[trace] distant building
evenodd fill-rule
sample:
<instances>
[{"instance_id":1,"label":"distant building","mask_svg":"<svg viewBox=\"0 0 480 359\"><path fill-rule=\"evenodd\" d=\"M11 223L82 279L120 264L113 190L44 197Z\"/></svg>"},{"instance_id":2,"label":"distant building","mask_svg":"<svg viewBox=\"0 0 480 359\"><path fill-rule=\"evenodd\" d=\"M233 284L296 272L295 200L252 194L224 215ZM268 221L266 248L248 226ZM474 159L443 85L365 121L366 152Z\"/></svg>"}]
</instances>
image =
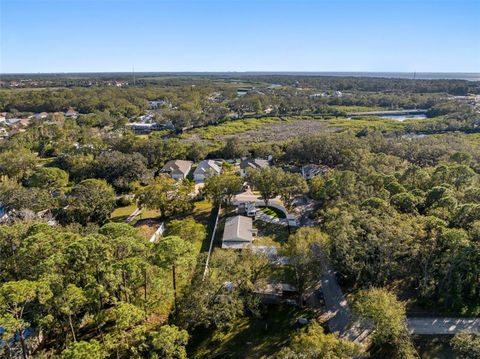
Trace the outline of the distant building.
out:
<instances>
[{"instance_id":1,"label":"distant building","mask_svg":"<svg viewBox=\"0 0 480 359\"><path fill-rule=\"evenodd\" d=\"M320 175L324 175L328 170L327 166L318 165L314 164L307 164L309 165L302 166L301 170L303 178L307 180L311 179L316 176Z\"/></svg>"},{"instance_id":2,"label":"distant building","mask_svg":"<svg viewBox=\"0 0 480 359\"><path fill-rule=\"evenodd\" d=\"M65 112L65 117L69 117L76 118L78 116L78 112L73 109L74 108L69 108L67 112Z\"/></svg>"},{"instance_id":3,"label":"distant building","mask_svg":"<svg viewBox=\"0 0 480 359\"><path fill-rule=\"evenodd\" d=\"M227 248L240 249L244 248L252 243L254 235L256 235L257 231L253 229L253 222L251 218L243 216L238 215L234 217L228 217L225 222L225 225L222 240L222 248Z\"/></svg>"},{"instance_id":4,"label":"distant building","mask_svg":"<svg viewBox=\"0 0 480 359\"><path fill-rule=\"evenodd\" d=\"M46 112L40 112L42 113L38 113L34 115L33 114L33 118L36 120L44 119L48 117L48 113Z\"/></svg>"},{"instance_id":5,"label":"distant building","mask_svg":"<svg viewBox=\"0 0 480 359\"><path fill-rule=\"evenodd\" d=\"M202 160L198 165L193 174L194 174L194 178L195 182L201 182L205 181L208 176L217 175L221 174L221 168L218 162L214 160Z\"/></svg>"},{"instance_id":6,"label":"distant building","mask_svg":"<svg viewBox=\"0 0 480 359\"><path fill-rule=\"evenodd\" d=\"M29 125L30 123L30 119L26 118L22 119L21 118L19 122L18 122L20 125L25 127Z\"/></svg>"},{"instance_id":7,"label":"distant building","mask_svg":"<svg viewBox=\"0 0 480 359\"><path fill-rule=\"evenodd\" d=\"M131 127L130 128L137 133L142 134L147 134L152 132L153 131L159 131L165 129L170 129L174 128L172 126L167 124L150 123L136 122L132 122L134 123L129 123L125 126Z\"/></svg>"},{"instance_id":8,"label":"distant building","mask_svg":"<svg viewBox=\"0 0 480 359\"><path fill-rule=\"evenodd\" d=\"M269 162L267 160L261 159L246 159L241 161L240 166L240 174L243 178L247 175L249 170L253 169L257 169L266 168L269 166Z\"/></svg>"},{"instance_id":9,"label":"distant building","mask_svg":"<svg viewBox=\"0 0 480 359\"><path fill-rule=\"evenodd\" d=\"M157 109L166 104L166 101L164 100L155 100L153 101L149 101L149 109Z\"/></svg>"},{"instance_id":10,"label":"distant building","mask_svg":"<svg viewBox=\"0 0 480 359\"><path fill-rule=\"evenodd\" d=\"M190 171L192 167L193 163L191 161L181 160L169 160L162 169L161 172L169 174L172 179L178 180L185 179Z\"/></svg>"}]
</instances>

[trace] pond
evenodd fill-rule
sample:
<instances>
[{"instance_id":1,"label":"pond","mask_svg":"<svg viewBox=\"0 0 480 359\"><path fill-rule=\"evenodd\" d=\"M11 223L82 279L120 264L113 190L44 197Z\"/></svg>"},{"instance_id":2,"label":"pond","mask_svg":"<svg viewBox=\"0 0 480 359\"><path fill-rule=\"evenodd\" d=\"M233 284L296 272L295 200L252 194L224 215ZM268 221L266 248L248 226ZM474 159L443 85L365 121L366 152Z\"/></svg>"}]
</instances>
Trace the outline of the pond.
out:
<instances>
[{"instance_id":1,"label":"pond","mask_svg":"<svg viewBox=\"0 0 480 359\"><path fill-rule=\"evenodd\" d=\"M426 114L409 114L407 115L384 115L378 116L381 118L394 120L399 121L403 121L407 119L427 119L427 118Z\"/></svg>"}]
</instances>

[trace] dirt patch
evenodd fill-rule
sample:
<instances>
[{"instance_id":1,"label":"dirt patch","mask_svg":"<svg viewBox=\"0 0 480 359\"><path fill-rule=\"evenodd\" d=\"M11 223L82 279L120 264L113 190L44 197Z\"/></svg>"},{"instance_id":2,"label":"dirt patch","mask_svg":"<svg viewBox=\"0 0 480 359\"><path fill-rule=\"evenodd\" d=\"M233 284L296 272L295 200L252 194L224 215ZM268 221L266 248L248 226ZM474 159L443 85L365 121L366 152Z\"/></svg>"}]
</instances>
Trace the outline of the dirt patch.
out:
<instances>
[{"instance_id":1,"label":"dirt patch","mask_svg":"<svg viewBox=\"0 0 480 359\"><path fill-rule=\"evenodd\" d=\"M323 132L332 132L336 130L327 127L328 123L316 120L291 120L268 124L259 129L245 131L234 136L231 135L219 136L220 139L225 140L231 137L237 137L243 140L245 140L251 143L270 142L277 142L301 135Z\"/></svg>"}]
</instances>

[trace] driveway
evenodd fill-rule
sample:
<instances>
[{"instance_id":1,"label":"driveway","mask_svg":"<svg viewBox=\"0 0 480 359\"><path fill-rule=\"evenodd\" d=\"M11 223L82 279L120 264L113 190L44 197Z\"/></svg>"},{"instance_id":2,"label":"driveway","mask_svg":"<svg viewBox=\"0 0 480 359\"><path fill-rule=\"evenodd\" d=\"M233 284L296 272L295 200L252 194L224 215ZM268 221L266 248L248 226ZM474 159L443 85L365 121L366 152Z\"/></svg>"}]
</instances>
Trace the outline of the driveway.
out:
<instances>
[{"instance_id":1,"label":"driveway","mask_svg":"<svg viewBox=\"0 0 480 359\"><path fill-rule=\"evenodd\" d=\"M257 220L261 220L261 221L277 225L288 226L288 220L284 218L277 218L266 214L260 210L259 209L256 213L255 218Z\"/></svg>"},{"instance_id":2,"label":"driveway","mask_svg":"<svg viewBox=\"0 0 480 359\"><path fill-rule=\"evenodd\" d=\"M455 334L461 332L475 333L480 334L480 318L411 318L413 317L407 319L407 326L412 334L427 335Z\"/></svg>"}]
</instances>

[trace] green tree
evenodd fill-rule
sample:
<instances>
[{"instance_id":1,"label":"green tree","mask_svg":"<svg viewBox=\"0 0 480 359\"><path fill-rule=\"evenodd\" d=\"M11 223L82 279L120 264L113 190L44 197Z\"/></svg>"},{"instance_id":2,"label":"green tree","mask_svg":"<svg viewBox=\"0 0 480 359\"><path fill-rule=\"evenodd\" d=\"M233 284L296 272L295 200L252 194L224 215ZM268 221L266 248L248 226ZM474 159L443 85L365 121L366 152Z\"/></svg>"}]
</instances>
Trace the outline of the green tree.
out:
<instances>
[{"instance_id":1,"label":"green tree","mask_svg":"<svg viewBox=\"0 0 480 359\"><path fill-rule=\"evenodd\" d=\"M228 138L223 149L223 154L224 158L229 159L234 159L243 157L247 154L247 150L243 142L237 137L232 137Z\"/></svg>"},{"instance_id":2,"label":"green tree","mask_svg":"<svg viewBox=\"0 0 480 359\"><path fill-rule=\"evenodd\" d=\"M225 172L217 176L211 176L206 179L204 189L207 197L211 201L217 206L222 205L226 206L230 205L235 194L242 190L242 179L234 174L232 173Z\"/></svg>"},{"instance_id":3,"label":"green tree","mask_svg":"<svg viewBox=\"0 0 480 359\"><path fill-rule=\"evenodd\" d=\"M97 341L97 340L93 339L89 341L84 341L74 342L69 345L66 349L62 351L62 359L103 359L108 357L108 353L104 349L102 345Z\"/></svg>"},{"instance_id":4,"label":"green tree","mask_svg":"<svg viewBox=\"0 0 480 359\"><path fill-rule=\"evenodd\" d=\"M68 317L68 321L72 336L74 342L76 338L74 326L72 319L72 316L83 309L81 307L88 301L82 289L77 287L73 284L68 284L67 287L61 297L58 298L58 304L60 312Z\"/></svg>"},{"instance_id":5,"label":"green tree","mask_svg":"<svg viewBox=\"0 0 480 359\"><path fill-rule=\"evenodd\" d=\"M0 181L0 202L2 206L8 210L22 211L23 210L30 210L36 212L52 208L55 204L55 202L51 195L47 190L40 188L25 188L14 180L7 178Z\"/></svg>"},{"instance_id":6,"label":"green tree","mask_svg":"<svg viewBox=\"0 0 480 359\"><path fill-rule=\"evenodd\" d=\"M71 191L67 194L64 207L60 211L64 221L68 223L77 222L84 225L92 222L102 224L108 219L115 206L115 194L111 186L102 180L94 179L87 179L74 186Z\"/></svg>"},{"instance_id":7,"label":"green tree","mask_svg":"<svg viewBox=\"0 0 480 359\"><path fill-rule=\"evenodd\" d=\"M363 318L373 322L373 337L374 344L380 348L385 346L390 347L393 358L403 359L418 358L418 355L415 349L406 325L406 318L405 305L396 299L394 294L388 292L387 290L379 288L372 288L372 289L360 291L356 296L354 304L354 311Z\"/></svg>"},{"instance_id":8,"label":"green tree","mask_svg":"<svg viewBox=\"0 0 480 359\"><path fill-rule=\"evenodd\" d=\"M308 286L314 282L318 281L322 265L321 260L322 258L321 251L328 253L329 241L327 235L315 228L303 227L290 236L286 244L286 252L290 259L290 264L294 267L297 287L300 294L300 301L303 305L303 295Z\"/></svg>"},{"instance_id":9,"label":"green tree","mask_svg":"<svg viewBox=\"0 0 480 359\"><path fill-rule=\"evenodd\" d=\"M291 359L298 358L314 359L318 358L341 359L346 359L359 357L364 353L359 345L339 338L333 334L325 334L323 328L316 322L311 322L308 326L293 337L289 346L283 349L278 353L273 356L273 358Z\"/></svg>"},{"instance_id":10,"label":"green tree","mask_svg":"<svg viewBox=\"0 0 480 359\"><path fill-rule=\"evenodd\" d=\"M157 178L149 185L140 189L136 195L139 206L159 210L161 217L167 217L172 215L191 211L193 208L193 197L191 194L193 191L193 186L191 182L187 181L182 181L178 183L170 177L162 176Z\"/></svg>"},{"instance_id":11,"label":"green tree","mask_svg":"<svg viewBox=\"0 0 480 359\"><path fill-rule=\"evenodd\" d=\"M187 345L189 338L188 332L173 325L165 325L160 327L159 331L152 333L152 344L156 352L159 354L161 358L170 359L187 359L187 354L185 346Z\"/></svg>"},{"instance_id":12,"label":"green tree","mask_svg":"<svg viewBox=\"0 0 480 359\"><path fill-rule=\"evenodd\" d=\"M390 200L392 204L399 212L406 213L416 213L417 211L417 207L419 203L418 199L410 193L406 192L402 192L404 193L399 193L392 196Z\"/></svg>"},{"instance_id":13,"label":"green tree","mask_svg":"<svg viewBox=\"0 0 480 359\"><path fill-rule=\"evenodd\" d=\"M25 178L31 173L38 163L38 158L36 154L31 151L23 147L10 150L0 152L0 175L5 175L11 178L15 179L20 180Z\"/></svg>"},{"instance_id":14,"label":"green tree","mask_svg":"<svg viewBox=\"0 0 480 359\"><path fill-rule=\"evenodd\" d=\"M177 271L180 271L184 276L190 272L195 260L195 249L191 243L175 236L168 237L165 237L154 246L155 258L159 266L166 268L171 268L172 274L172 284L174 295L175 309L177 306Z\"/></svg>"},{"instance_id":15,"label":"green tree","mask_svg":"<svg viewBox=\"0 0 480 359\"><path fill-rule=\"evenodd\" d=\"M282 181L284 177L284 172L282 169L274 167L268 167L266 168L250 170L247 176L247 179L251 184L253 188L259 191L266 205L268 206L269 200L275 197L280 194L280 188Z\"/></svg>"},{"instance_id":16,"label":"green tree","mask_svg":"<svg viewBox=\"0 0 480 359\"><path fill-rule=\"evenodd\" d=\"M167 236L177 236L191 243L198 243L204 240L207 234L205 226L197 222L191 218L187 218L182 220L173 220L168 223L164 235Z\"/></svg>"},{"instance_id":17,"label":"green tree","mask_svg":"<svg viewBox=\"0 0 480 359\"><path fill-rule=\"evenodd\" d=\"M480 359L480 337L479 335L463 333L460 333L455 335L451 341L451 344L454 350L459 354L460 358L465 359Z\"/></svg>"},{"instance_id":18,"label":"green tree","mask_svg":"<svg viewBox=\"0 0 480 359\"><path fill-rule=\"evenodd\" d=\"M26 280L15 281L3 283L0 288L0 322L5 333L1 334L9 341L14 335L18 336L21 346L22 355L24 359L28 357L26 346L25 329L29 327L30 323L25 320L25 308L37 299L40 303L44 303L52 297L52 293L45 283Z\"/></svg>"},{"instance_id":19,"label":"green tree","mask_svg":"<svg viewBox=\"0 0 480 359\"><path fill-rule=\"evenodd\" d=\"M295 173L284 173L283 176L280 176L280 183L277 185L279 189L279 194L283 202L287 208L292 208L293 202L296 197L307 192L308 188L307 184L302 175Z\"/></svg>"},{"instance_id":20,"label":"green tree","mask_svg":"<svg viewBox=\"0 0 480 359\"><path fill-rule=\"evenodd\" d=\"M38 187L46 189L53 191L67 186L68 182L68 173L58 168L54 167L41 167L33 172L33 174L28 178L27 183L29 187Z\"/></svg>"}]
</instances>

